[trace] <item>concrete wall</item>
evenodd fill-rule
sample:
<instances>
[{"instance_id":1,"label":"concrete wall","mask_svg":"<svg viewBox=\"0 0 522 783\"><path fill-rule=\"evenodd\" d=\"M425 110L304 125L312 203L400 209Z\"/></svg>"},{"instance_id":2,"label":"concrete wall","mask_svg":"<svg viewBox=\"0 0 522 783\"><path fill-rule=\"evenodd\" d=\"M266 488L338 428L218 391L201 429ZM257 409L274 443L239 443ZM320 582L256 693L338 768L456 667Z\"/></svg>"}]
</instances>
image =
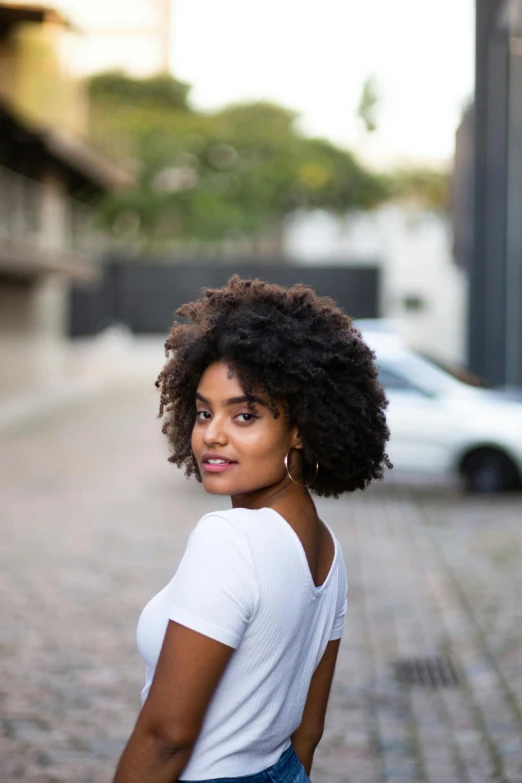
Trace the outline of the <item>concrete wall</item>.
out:
<instances>
[{"instance_id":1,"label":"concrete wall","mask_svg":"<svg viewBox=\"0 0 522 783\"><path fill-rule=\"evenodd\" d=\"M66 351L65 327L68 281L57 275L50 275L30 281L0 279L0 399L29 391L50 386L58 382L62 374Z\"/></svg>"},{"instance_id":2,"label":"concrete wall","mask_svg":"<svg viewBox=\"0 0 522 783\"><path fill-rule=\"evenodd\" d=\"M466 364L466 320L467 278L465 272L453 263L451 228L447 219L426 211L390 204L372 212L354 213L341 218L322 212L300 214L288 223L285 236L284 247L286 253L304 264L336 263L346 266L351 258L357 258L358 263L379 261L381 269L381 293L380 312L383 317L400 319L416 347L445 361Z\"/></svg>"}]
</instances>

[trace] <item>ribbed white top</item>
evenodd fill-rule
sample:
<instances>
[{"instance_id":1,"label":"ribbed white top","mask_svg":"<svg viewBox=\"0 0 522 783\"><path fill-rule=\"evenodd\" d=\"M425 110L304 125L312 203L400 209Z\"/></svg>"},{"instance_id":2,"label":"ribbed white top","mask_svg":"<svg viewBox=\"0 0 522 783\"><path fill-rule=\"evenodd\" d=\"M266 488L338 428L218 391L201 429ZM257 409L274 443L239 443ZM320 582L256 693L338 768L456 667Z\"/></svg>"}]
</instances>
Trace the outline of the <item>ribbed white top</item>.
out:
<instances>
[{"instance_id":1,"label":"ribbed white top","mask_svg":"<svg viewBox=\"0 0 522 783\"><path fill-rule=\"evenodd\" d=\"M324 583L315 587L304 549L297 534L280 514L272 509L251 510L238 508L204 515L191 534L182 560L171 582L147 604L139 619L137 635L139 650L146 664L146 683L141 695L143 703L148 695L169 618L236 649L214 694L190 760L182 774L183 781L254 774L272 765L290 744L290 736L300 724L311 679L329 640L340 638L343 631L347 592L346 571L339 543L328 525L335 547L333 563Z\"/></svg>"}]
</instances>

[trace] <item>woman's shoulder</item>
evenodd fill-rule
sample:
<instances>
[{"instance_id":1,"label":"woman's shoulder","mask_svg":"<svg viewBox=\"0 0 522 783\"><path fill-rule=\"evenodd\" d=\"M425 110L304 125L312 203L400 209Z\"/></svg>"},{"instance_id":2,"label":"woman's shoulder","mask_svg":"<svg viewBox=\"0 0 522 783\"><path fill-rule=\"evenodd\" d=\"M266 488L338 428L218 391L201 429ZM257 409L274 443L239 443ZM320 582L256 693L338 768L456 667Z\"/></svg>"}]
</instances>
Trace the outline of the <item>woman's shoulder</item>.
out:
<instances>
[{"instance_id":1,"label":"woman's shoulder","mask_svg":"<svg viewBox=\"0 0 522 783\"><path fill-rule=\"evenodd\" d=\"M244 539L248 538L248 531L258 518L259 512L253 510L242 508L234 508L232 509L218 510L205 513L199 520L195 526L190 536L190 539L197 538L215 539L220 541Z\"/></svg>"},{"instance_id":2,"label":"woman's shoulder","mask_svg":"<svg viewBox=\"0 0 522 783\"><path fill-rule=\"evenodd\" d=\"M213 539L221 545L225 545L226 540L239 546L241 541L243 546L256 546L262 538L274 539L274 527L277 531L279 524L268 508L252 509L239 507L229 509L208 512L201 517L192 532L190 538L198 538Z\"/></svg>"},{"instance_id":3,"label":"woman's shoulder","mask_svg":"<svg viewBox=\"0 0 522 783\"><path fill-rule=\"evenodd\" d=\"M242 527L254 524L267 516L267 512L270 513L270 509L266 508L256 509L249 509L241 507L233 508L208 512L201 517L195 528L204 527L208 527L214 524Z\"/></svg>"}]
</instances>

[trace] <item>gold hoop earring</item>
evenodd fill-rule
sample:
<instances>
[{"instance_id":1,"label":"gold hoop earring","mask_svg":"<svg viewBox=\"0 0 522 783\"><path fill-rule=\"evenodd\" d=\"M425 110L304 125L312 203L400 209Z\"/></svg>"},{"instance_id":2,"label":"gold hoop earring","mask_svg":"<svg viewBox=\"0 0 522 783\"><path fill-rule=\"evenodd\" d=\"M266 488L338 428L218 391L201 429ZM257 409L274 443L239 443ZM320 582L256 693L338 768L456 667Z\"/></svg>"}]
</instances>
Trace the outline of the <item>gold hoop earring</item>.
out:
<instances>
[{"instance_id":1,"label":"gold hoop earring","mask_svg":"<svg viewBox=\"0 0 522 783\"><path fill-rule=\"evenodd\" d=\"M288 465L288 458L290 451L290 449L284 457L284 463L288 476L292 482L298 486L303 487L310 487L314 482L317 476L318 472L319 465L317 460L316 462L316 469L315 474L311 482L307 484L301 484L298 482L291 476Z\"/></svg>"}]
</instances>

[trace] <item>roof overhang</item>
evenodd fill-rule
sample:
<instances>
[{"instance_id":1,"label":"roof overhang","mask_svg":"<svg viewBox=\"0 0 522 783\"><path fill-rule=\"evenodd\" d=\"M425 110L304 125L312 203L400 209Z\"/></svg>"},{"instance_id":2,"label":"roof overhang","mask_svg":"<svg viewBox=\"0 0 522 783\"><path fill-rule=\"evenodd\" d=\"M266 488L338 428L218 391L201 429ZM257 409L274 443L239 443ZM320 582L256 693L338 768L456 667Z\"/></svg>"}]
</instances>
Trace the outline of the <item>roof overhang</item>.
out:
<instances>
[{"instance_id":1,"label":"roof overhang","mask_svg":"<svg viewBox=\"0 0 522 783\"><path fill-rule=\"evenodd\" d=\"M8 125L15 136L19 138L23 138L37 147L43 156L54 162L84 180L87 184L99 191L109 191L126 187L132 185L133 179L129 173L116 166L95 151L83 140L61 131L44 128L27 119L8 105L5 99L0 99L0 119Z\"/></svg>"},{"instance_id":2,"label":"roof overhang","mask_svg":"<svg viewBox=\"0 0 522 783\"><path fill-rule=\"evenodd\" d=\"M53 8L38 4L33 4L0 2L0 33L6 32L19 24L26 22L40 23L40 24L49 22L65 26L69 26L68 22L60 12Z\"/></svg>"}]
</instances>

